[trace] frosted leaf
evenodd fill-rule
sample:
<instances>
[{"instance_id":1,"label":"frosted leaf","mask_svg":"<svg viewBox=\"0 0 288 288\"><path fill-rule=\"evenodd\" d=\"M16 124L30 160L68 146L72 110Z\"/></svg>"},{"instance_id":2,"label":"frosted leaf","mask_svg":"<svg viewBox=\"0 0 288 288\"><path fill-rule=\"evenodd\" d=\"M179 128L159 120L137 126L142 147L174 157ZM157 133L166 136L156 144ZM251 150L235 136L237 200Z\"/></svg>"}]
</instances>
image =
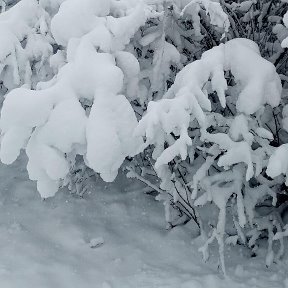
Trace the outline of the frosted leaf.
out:
<instances>
[{"instance_id":1,"label":"frosted leaf","mask_svg":"<svg viewBox=\"0 0 288 288\"><path fill-rule=\"evenodd\" d=\"M233 120L230 126L229 133L232 139L235 141L243 140L244 139L247 143L251 145L253 141L253 136L249 131L248 120L246 116L242 114L238 115L233 119Z\"/></svg>"},{"instance_id":2,"label":"frosted leaf","mask_svg":"<svg viewBox=\"0 0 288 288\"><path fill-rule=\"evenodd\" d=\"M285 174L287 177L288 169L288 144L283 144L275 150L271 157L270 157L266 172L268 176L274 178L280 175L281 174ZM287 184L287 179L286 181L286 186Z\"/></svg>"},{"instance_id":3,"label":"frosted leaf","mask_svg":"<svg viewBox=\"0 0 288 288\"><path fill-rule=\"evenodd\" d=\"M142 1L133 9L128 10L124 17L116 18L109 16L107 18L107 27L114 37L113 46L115 46L111 49L123 50L125 46L129 43L132 36L137 32L140 27L144 25L147 19L148 15L146 12L145 6Z\"/></svg>"},{"instance_id":4,"label":"frosted leaf","mask_svg":"<svg viewBox=\"0 0 288 288\"><path fill-rule=\"evenodd\" d=\"M247 142L243 141L239 142L234 142L227 134L221 133L214 134L204 133L203 140L217 144L218 144L220 149L228 151L218 160L218 166L222 166L227 169L231 166L239 163L243 162L247 164L246 179L248 181L252 178L254 174L254 170L253 166L251 153L252 151L250 146Z\"/></svg>"},{"instance_id":5,"label":"frosted leaf","mask_svg":"<svg viewBox=\"0 0 288 288\"><path fill-rule=\"evenodd\" d=\"M256 132L259 137L270 140L272 141L274 138L273 134L268 130L262 127L258 127L255 132Z\"/></svg>"}]
</instances>

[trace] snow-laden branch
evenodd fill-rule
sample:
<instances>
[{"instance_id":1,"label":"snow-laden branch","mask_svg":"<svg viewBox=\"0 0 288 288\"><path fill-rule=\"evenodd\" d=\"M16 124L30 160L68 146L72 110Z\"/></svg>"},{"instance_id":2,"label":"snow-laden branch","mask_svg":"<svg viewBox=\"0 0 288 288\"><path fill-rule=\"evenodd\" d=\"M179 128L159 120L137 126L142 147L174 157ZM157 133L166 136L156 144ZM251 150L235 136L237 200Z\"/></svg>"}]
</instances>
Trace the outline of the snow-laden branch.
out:
<instances>
[{"instance_id":1,"label":"snow-laden branch","mask_svg":"<svg viewBox=\"0 0 288 288\"><path fill-rule=\"evenodd\" d=\"M180 155L183 160L187 155L187 147L192 144L188 133L188 127L195 118L198 122L200 127L204 132L207 126L205 111L211 111L211 103L208 97L207 84L210 80L211 86L211 90L216 92L222 107L226 107L226 91L228 87L224 72L229 71L233 74L237 88L239 92L236 107L237 111L248 115L254 113L267 103L274 107L278 105L280 101L282 88L280 79L273 65L261 57L257 45L252 41L245 39L235 39L212 49L204 53L201 59L188 65L179 72L176 78L175 82L165 95L164 99L157 102L150 102L148 106L147 113L140 122L137 128L136 135L146 136L146 144L143 148L150 144L154 144L162 150L162 154L157 157L156 167L169 163L175 156ZM180 137L169 147L164 151L164 143L171 132ZM247 179L251 178L252 174L250 160L247 160L248 170ZM239 143L233 143L230 139L228 144L223 149L228 150ZM242 160L240 159L230 164L225 160L227 166L236 163ZM213 137L205 132L202 137ZM238 148L234 150L228 153L234 154ZM223 165L226 166L222 159ZM169 149L169 153L165 151Z\"/></svg>"},{"instance_id":2,"label":"snow-laden branch","mask_svg":"<svg viewBox=\"0 0 288 288\"><path fill-rule=\"evenodd\" d=\"M230 22L228 16L223 10L220 4L220 3L209 0L193 0L186 4L185 6L182 10L181 12L181 16L187 14L191 15L193 21L193 25L195 32L196 35L201 35L200 21L199 12L202 6L210 17L210 22L211 24L223 29L226 32L228 32L230 26Z\"/></svg>"},{"instance_id":3,"label":"snow-laden branch","mask_svg":"<svg viewBox=\"0 0 288 288\"><path fill-rule=\"evenodd\" d=\"M133 156L141 142L140 137L132 137L137 122L134 112L128 100L122 94L125 81L136 79L139 72L139 64L133 55L127 52L121 52L134 34L146 21L145 10L142 4L136 5L133 9L123 10L123 17L116 18L112 16L112 1L77 1L69 0L62 4L59 11L52 20L52 30L58 43L67 46L67 64L60 69L58 75L50 82L42 86L46 89L33 91L23 88L16 89L7 95L2 109L0 124L2 133L1 152L1 160L8 164L14 161L20 153L20 149L25 148L29 159L27 168L31 179L36 180L38 189L43 198L54 195L57 191L61 182L69 172L70 166L77 154L84 156L87 165L100 174L104 180L111 181L115 179L119 168L126 156ZM81 104L84 100L92 103L92 107L85 110ZM88 17L82 17L81 10ZM75 29L71 29L71 25L76 25ZM66 33L68 28L72 34ZM77 19L83 21L78 24ZM120 69L115 63L119 63Z\"/></svg>"},{"instance_id":4,"label":"snow-laden branch","mask_svg":"<svg viewBox=\"0 0 288 288\"><path fill-rule=\"evenodd\" d=\"M24 84L28 87L35 87L35 82L43 80L47 80L47 73L49 76L49 59L53 51L52 45L54 41L49 33L50 16L38 2L37 0L22 0L10 9L0 15L0 73L4 86L9 90Z\"/></svg>"}]
</instances>

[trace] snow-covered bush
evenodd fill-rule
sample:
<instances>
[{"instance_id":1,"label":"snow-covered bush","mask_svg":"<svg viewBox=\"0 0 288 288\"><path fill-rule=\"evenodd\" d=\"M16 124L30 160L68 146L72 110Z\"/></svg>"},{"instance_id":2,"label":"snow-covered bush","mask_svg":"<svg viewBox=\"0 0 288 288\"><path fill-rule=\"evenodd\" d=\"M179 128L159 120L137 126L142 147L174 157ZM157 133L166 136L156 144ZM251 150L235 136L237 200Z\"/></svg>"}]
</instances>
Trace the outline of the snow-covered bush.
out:
<instances>
[{"instance_id":1,"label":"snow-covered bush","mask_svg":"<svg viewBox=\"0 0 288 288\"><path fill-rule=\"evenodd\" d=\"M53 196L58 190L61 183L69 173L70 167L74 164L76 155L83 155L87 165L100 174L105 181L113 181L125 157L134 155L142 139L132 136L137 121L133 110L126 97L122 94L125 80L128 84L130 79L137 76L139 65L132 53L122 51L133 35L146 20L146 13L143 5L139 4L131 10L127 6L122 9L123 17L113 17L113 5L108 1L70 1L63 2L58 12L52 20L51 27L54 37L59 45L66 47L67 59L57 57L59 73L48 82L38 85L37 90L30 90L24 87L12 90L7 96L2 109L1 120L2 141L1 146L1 160L8 164L14 161L20 153L20 149L25 148L29 159L27 167L30 179L36 180L38 189L43 197ZM86 18L82 16L83 11L88 14Z\"/></svg>"},{"instance_id":2,"label":"snow-covered bush","mask_svg":"<svg viewBox=\"0 0 288 288\"><path fill-rule=\"evenodd\" d=\"M16 160L23 148L28 156L27 169L31 180L37 181L37 188L43 198L51 197L63 186L67 186L82 197L85 192L85 180L97 172L104 181L114 181L121 166L128 170L127 176L141 180L164 204L168 228L194 220L205 240L201 249L204 259L208 259L210 245L215 239L218 243L221 266L225 274L224 249L226 245L239 243L250 248L256 253L259 238L267 238L266 266L278 261L283 254L283 237L288 235L282 217L288 202L276 200L286 192L284 175L288 174L287 121L288 117L286 88L288 79L287 58L288 16L283 17L288 7L285 1L252 0L243 1L191 0L21 0L2 2L0 18L0 48L0 67L1 95L4 100L0 118L1 138L0 158L3 163L9 164Z\"/></svg>"},{"instance_id":3,"label":"snow-covered bush","mask_svg":"<svg viewBox=\"0 0 288 288\"><path fill-rule=\"evenodd\" d=\"M251 227L257 226L257 221L254 216L254 207L266 195L273 196L275 206L275 192L261 181L263 177L262 173L273 150L269 142L273 140L273 136L271 132L264 128L265 122L263 118L266 103L273 107L279 106L282 89L280 79L273 65L261 57L257 45L252 41L245 39L233 39L204 53L201 59L188 65L177 74L175 82L160 101L149 103L146 114L141 120L136 130L136 135L144 136L146 141L142 149L150 145L154 145L153 157L155 161L155 169L158 176L162 181L160 188L173 196L173 202L177 201L178 196L185 198L188 203L192 202L194 206L202 206L209 202L213 202L219 209L218 221L203 248L204 258L208 257L208 244L217 238L223 270L224 266L223 251L224 247L227 206L233 208L231 212L235 217L235 236L246 244L247 238L242 231L249 222ZM176 168L181 172L182 178L175 172ZM202 234L206 227L200 227ZM258 193L259 185L263 185ZM229 83L226 79L225 75L229 78ZM185 165L181 163L186 160Z\"/></svg>"},{"instance_id":4,"label":"snow-covered bush","mask_svg":"<svg viewBox=\"0 0 288 288\"><path fill-rule=\"evenodd\" d=\"M130 42L134 41L141 45L159 48L153 56L153 77L148 86L158 93L163 87L155 85L159 71L163 71L162 80L167 79L170 62L180 63L180 55L176 48L165 40L166 25L168 8L157 3L148 5L137 1L99 1L86 0L81 2L72 0L56 3L49 1L23 0L0 16L7 19L10 14L16 17L21 9L25 22L21 26L26 51L22 51L21 38L16 43L21 51L20 56L26 59L29 51L29 38L35 32L37 37L44 37L44 40L33 44L34 50L44 58L50 60L50 69L55 76L47 82L38 81L36 85L30 85L29 63L24 65L26 69L23 75L25 87L15 89L8 93L1 114L1 129L2 133L1 150L1 160L8 164L16 159L21 149L25 147L29 160L27 166L30 178L37 181L38 189L43 197L54 195L74 164L76 155L83 155L86 164L107 181L113 181L121 164L127 156L134 156L141 143L141 137L133 137L133 131L137 124L135 114L129 102L135 100L139 95L138 90L144 90L144 84L137 85L147 79L140 76L140 65L133 53L135 48ZM219 3L212 4L208 1L194 1L193 5L200 11L200 5L211 17L211 23L228 29L227 15L222 11ZM149 28L145 27L145 36L137 40L137 35L147 22L158 21L154 28L156 35L151 35ZM18 78L20 68L15 58L13 69L14 77L9 77L5 74L2 78L14 79L14 86L18 86L22 83ZM42 46L49 40L51 35L58 51L51 56L52 50L51 44L50 55ZM188 13L190 8L181 3L182 14ZM49 21L44 21L49 15L47 11L52 15L51 26ZM35 18L31 19L35 12L40 20L34 24ZM44 59L40 61L40 67L45 70ZM146 103L143 94L139 102ZM195 31L200 24L195 20ZM15 48L8 47L7 54ZM57 13L57 5L61 4ZM12 24L7 28L14 28Z\"/></svg>"}]
</instances>

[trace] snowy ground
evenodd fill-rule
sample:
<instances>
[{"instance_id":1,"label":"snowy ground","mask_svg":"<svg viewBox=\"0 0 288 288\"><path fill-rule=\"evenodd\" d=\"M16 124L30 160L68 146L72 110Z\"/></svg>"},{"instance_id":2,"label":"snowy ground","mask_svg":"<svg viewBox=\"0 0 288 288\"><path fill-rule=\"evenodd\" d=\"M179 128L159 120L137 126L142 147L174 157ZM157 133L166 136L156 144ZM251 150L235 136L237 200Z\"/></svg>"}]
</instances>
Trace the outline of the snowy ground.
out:
<instances>
[{"instance_id":1,"label":"snowy ground","mask_svg":"<svg viewBox=\"0 0 288 288\"><path fill-rule=\"evenodd\" d=\"M197 249L197 241L192 242L191 226L179 227L166 232L161 204L139 192L139 184L121 181L108 185L101 183L91 187L91 194L82 199L71 196L67 191L61 191L52 199L41 201L34 184L28 180L22 159L11 166L0 166L1 191L0 206L0 288L25 288L29 287L46 288L93 288L139 288L161 288L238 288L242 287L269 288L288 287L287 269L288 265L287 259L280 264L267 269L262 258L249 258L247 252L238 248L232 251L231 256L227 261L229 278L223 279L217 269L217 261L215 256L209 263L203 263ZM90 247L90 240L103 237L104 244L94 249Z\"/></svg>"}]
</instances>

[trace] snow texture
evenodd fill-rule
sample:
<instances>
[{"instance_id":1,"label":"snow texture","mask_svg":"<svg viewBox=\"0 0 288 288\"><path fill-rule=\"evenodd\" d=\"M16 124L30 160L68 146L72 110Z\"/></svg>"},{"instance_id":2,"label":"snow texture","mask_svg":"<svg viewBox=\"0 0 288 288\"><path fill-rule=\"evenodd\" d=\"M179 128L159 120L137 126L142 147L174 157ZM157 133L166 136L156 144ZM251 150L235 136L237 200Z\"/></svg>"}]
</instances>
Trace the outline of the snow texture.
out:
<instances>
[{"instance_id":1,"label":"snow texture","mask_svg":"<svg viewBox=\"0 0 288 288\"><path fill-rule=\"evenodd\" d=\"M200 238L191 243L190 228L182 226L169 231L163 230L163 214L159 203L138 192L143 188L133 181L127 181L123 176L114 184L92 182L89 190L93 192L84 199L73 197L66 190L52 198L41 202L33 182L27 180L25 169L25 158L21 157L11 166L0 165L1 187L1 208L0 212L1 226L0 248L1 254L0 281L2 286L6 288L33 287L49 288L54 287L111 288L146 288L157 287L173 288L177 287L186 288L241 288L245 287L266 288L287 288L287 259L267 270L261 257L251 260L243 246L231 247L231 256L228 260L227 267L230 276L224 279L217 270L217 258L213 257L211 264L203 263L197 252ZM91 244L101 243L104 239L104 244L91 250Z\"/></svg>"}]
</instances>

